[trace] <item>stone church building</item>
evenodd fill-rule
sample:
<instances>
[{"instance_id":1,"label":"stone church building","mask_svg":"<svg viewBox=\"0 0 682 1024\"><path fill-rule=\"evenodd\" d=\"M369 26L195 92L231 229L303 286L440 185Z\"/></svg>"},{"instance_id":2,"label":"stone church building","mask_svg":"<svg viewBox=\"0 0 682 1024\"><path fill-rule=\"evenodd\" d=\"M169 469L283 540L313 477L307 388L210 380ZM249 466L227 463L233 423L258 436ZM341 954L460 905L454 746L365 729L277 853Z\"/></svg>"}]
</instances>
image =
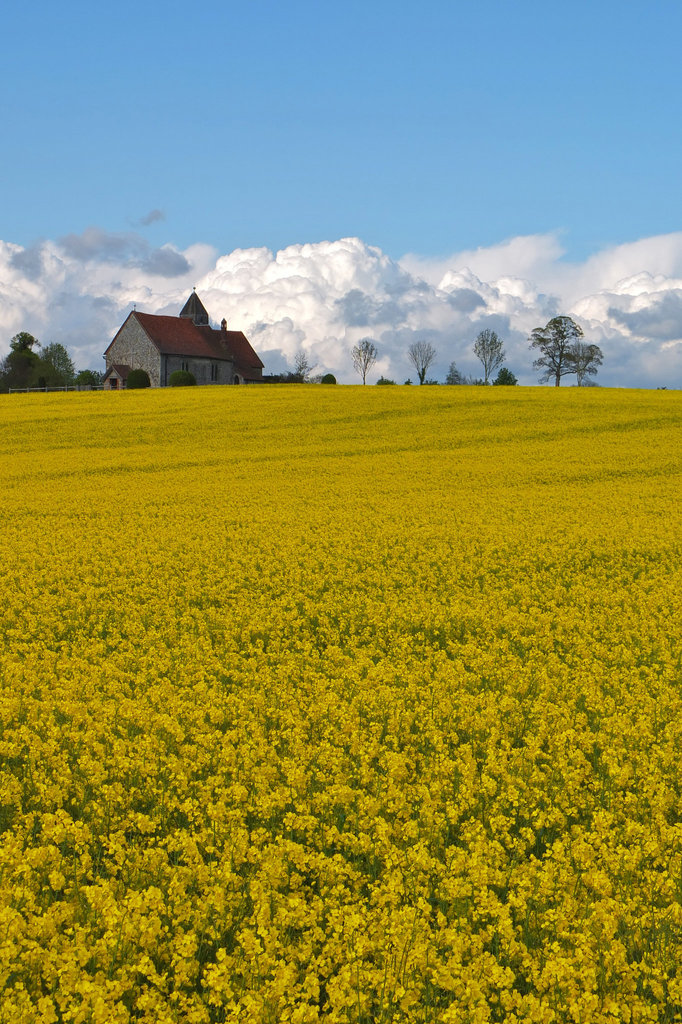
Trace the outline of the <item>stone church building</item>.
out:
<instances>
[{"instance_id":1,"label":"stone church building","mask_svg":"<svg viewBox=\"0 0 682 1024\"><path fill-rule=\"evenodd\" d=\"M131 369L143 369L148 373L152 387L167 386L171 374L177 370L187 370L193 374L198 384L241 384L262 380L263 364L242 331L228 331L226 320L222 321L220 330L210 327L208 313L194 290L177 317L147 314L135 311L131 312L106 350L104 356L106 363L104 387L110 389L123 388Z\"/></svg>"}]
</instances>

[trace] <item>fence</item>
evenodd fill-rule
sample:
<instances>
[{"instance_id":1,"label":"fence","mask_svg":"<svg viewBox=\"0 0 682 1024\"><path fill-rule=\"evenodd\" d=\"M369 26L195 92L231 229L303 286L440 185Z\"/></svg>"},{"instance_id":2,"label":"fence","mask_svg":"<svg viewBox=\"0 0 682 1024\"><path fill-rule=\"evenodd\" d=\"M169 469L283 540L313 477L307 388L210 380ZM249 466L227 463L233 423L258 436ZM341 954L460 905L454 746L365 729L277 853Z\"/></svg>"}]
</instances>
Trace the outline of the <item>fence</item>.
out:
<instances>
[{"instance_id":1,"label":"fence","mask_svg":"<svg viewBox=\"0 0 682 1024\"><path fill-rule=\"evenodd\" d=\"M39 392L43 393L52 392L81 391L103 390L103 385L73 385L25 388L9 388L9 393L28 393Z\"/></svg>"}]
</instances>

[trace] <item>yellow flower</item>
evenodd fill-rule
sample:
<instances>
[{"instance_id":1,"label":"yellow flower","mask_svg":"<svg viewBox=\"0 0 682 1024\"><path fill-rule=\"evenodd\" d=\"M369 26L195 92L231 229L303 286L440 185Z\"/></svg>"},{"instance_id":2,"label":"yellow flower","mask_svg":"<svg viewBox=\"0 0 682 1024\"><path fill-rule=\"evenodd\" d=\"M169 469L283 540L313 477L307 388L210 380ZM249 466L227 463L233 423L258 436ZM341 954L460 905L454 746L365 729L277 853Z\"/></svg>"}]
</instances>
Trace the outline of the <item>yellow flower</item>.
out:
<instances>
[{"instance_id":1,"label":"yellow flower","mask_svg":"<svg viewBox=\"0 0 682 1024\"><path fill-rule=\"evenodd\" d=\"M677 393L535 389L317 389L311 386L118 395L0 396L5 430L0 438L0 830L0 1020L9 1024L130 1024L416 1021L561 1024L666 1021L681 1015L682 809L679 787L682 704L679 684L682 571L679 487L682 401Z\"/></svg>"}]
</instances>

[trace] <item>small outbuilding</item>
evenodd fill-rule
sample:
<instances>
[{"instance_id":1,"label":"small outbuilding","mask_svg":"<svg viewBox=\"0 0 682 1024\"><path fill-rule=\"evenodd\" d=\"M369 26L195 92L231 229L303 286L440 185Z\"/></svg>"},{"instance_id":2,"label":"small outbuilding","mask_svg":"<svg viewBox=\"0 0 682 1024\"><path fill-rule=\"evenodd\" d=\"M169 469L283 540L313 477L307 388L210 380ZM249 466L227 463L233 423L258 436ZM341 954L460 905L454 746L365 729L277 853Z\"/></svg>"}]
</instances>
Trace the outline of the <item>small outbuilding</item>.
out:
<instances>
[{"instance_id":1,"label":"small outbuilding","mask_svg":"<svg viewBox=\"0 0 682 1024\"><path fill-rule=\"evenodd\" d=\"M143 369L148 373L152 386L167 386L171 374L178 369L193 373L197 384L241 384L261 381L264 365L242 332L228 330L226 319L222 321L220 330L210 326L208 313L194 290L177 317L142 313L135 310L129 314L104 354L106 365L104 387L111 389L124 387L130 369Z\"/></svg>"}]
</instances>

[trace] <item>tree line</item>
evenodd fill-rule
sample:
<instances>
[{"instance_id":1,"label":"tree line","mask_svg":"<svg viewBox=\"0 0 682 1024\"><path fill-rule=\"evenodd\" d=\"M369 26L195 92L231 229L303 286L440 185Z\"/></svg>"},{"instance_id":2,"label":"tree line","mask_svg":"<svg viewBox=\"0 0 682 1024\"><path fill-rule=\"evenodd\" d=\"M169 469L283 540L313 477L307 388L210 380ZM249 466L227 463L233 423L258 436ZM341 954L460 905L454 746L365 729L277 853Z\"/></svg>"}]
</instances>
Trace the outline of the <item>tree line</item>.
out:
<instances>
[{"instance_id":1,"label":"tree line","mask_svg":"<svg viewBox=\"0 0 682 1024\"><path fill-rule=\"evenodd\" d=\"M50 343L44 346L30 333L23 331L15 335L10 342L10 351L0 362L0 392L6 392L15 389L61 387L77 385L86 386L96 386L102 383L102 374L93 370L77 370L66 348L60 343Z\"/></svg>"},{"instance_id":2,"label":"tree line","mask_svg":"<svg viewBox=\"0 0 682 1024\"><path fill-rule=\"evenodd\" d=\"M584 342L582 328L568 316L557 316L549 321L545 327L533 329L529 338L530 348L538 354L533 363L533 369L540 371L539 382L544 383L551 381L558 387L566 374L576 374L578 386L585 386L591 383L590 378L596 375L603 361L603 354L599 346ZM515 385L518 380L510 369L503 365L506 357L503 342L494 330L484 329L478 335L473 346L474 353L483 366L483 378L478 378L461 374L454 361L450 364L445 383L451 385ZM410 345L407 351L408 360L415 369L420 385L439 383L426 377L437 356L437 349L428 341L417 341ZM363 338L351 351L353 366L364 384L378 357L378 347L372 338ZM396 382L382 377L377 384L393 384Z\"/></svg>"},{"instance_id":3,"label":"tree line","mask_svg":"<svg viewBox=\"0 0 682 1024\"><path fill-rule=\"evenodd\" d=\"M9 354L0 361L0 390L73 386L96 386L102 383L103 376L98 370L77 370L67 350L61 343L51 343L44 346L28 332L22 331L11 338ZM556 316L543 327L534 329L529 337L530 347L537 354L532 367L540 372L539 381L543 383L552 381L558 387L565 375L576 374L578 386L589 385L603 363L603 354L599 346L584 342L582 328L568 316ZM489 385L508 386L517 384L517 377L504 363L506 356L503 341L493 329L480 331L473 345L473 352L482 365L483 377L461 374L454 361L450 364L445 380L448 385ZM437 358L437 351L431 343L423 340L412 343L407 350L408 360L415 370L420 385L439 383L426 375ZM306 382L337 383L332 374L312 377L314 367L303 350L296 355L293 372L270 376L267 380L273 382ZM369 373L377 362L379 348L372 338L364 338L351 349L353 367L365 385ZM377 384L395 384L395 381L382 377Z\"/></svg>"}]
</instances>

